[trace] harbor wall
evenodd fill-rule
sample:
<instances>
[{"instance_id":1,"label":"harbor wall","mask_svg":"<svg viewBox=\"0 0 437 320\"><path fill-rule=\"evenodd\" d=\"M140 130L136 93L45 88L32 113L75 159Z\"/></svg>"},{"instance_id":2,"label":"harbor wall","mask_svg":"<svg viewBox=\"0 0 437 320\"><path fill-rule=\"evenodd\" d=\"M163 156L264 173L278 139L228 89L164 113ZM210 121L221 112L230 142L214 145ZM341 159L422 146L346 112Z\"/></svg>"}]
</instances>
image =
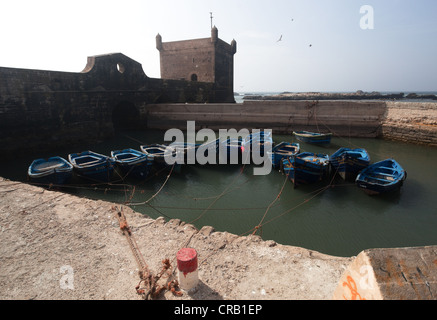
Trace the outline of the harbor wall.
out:
<instances>
[{"instance_id":1,"label":"harbor wall","mask_svg":"<svg viewBox=\"0 0 437 320\"><path fill-rule=\"evenodd\" d=\"M437 103L433 102L386 102L386 111L381 125L381 136L387 139L397 140L414 143L423 144L431 146L437 146Z\"/></svg>"},{"instance_id":2,"label":"harbor wall","mask_svg":"<svg viewBox=\"0 0 437 320\"><path fill-rule=\"evenodd\" d=\"M240 129L245 128L273 129L273 133L290 134L294 131L305 130L320 132L332 132L335 136L353 137L380 138L398 140L406 142L437 146L437 102L402 102L380 101L344 100L323 100L319 101L299 100L287 101L246 101L241 104L150 104L145 107L147 114L147 127L157 129L186 128L186 120L196 121L197 128L225 129L230 128Z\"/></svg>"},{"instance_id":3,"label":"harbor wall","mask_svg":"<svg viewBox=\"0 0 437 320\"><path fill-rule=\"evenodd\" d=\"M142 127L144 122L142 118L144 106L151 103L167 103L188 102L193 103L216 102L233 102L233 100L224 100L221 96L223 90L214 83L149 78L144 72L141 64L120 53L114 53L88 57L86 67L80 72L68 72L0 67L0 152L5 155L44 150L55 150L59 147L91 141L98 141L114 135L114 129L123 127L136 128Z\"/></svg>"},{"instance_id":4,"label":"harbor wall","mask_svg":"<svg viewBox=\"0 0 437 320\"><path fill-rule=\"evenodd\" d=\"M92 57L84 71L80 74L60 72L0 68L0 151L5 155L12 155L56 151L59 147L97 141L112 137L117 129L168 129L173 128L186 129L188 121L196 121L196 128L227 129L272 129L275 134L290 134L294 131L305 130L320 132L332 132L334 136L347 137L381 138L437 146L437 102L399 102L367 100L294 100L262 101L250 100L243 103L207 103L206 100L214 90L212 84L200 83L187 85L183 82L147 78L137 63L122 55L117 54L101 57ZM125 71L121 74L114 66L122 60ZM112 85L119 82L125 83L125 88Z\"/></svg>"},{"instance_id":5,"label":"harbor wall","mask_svg":"<svg viewBox=\"0 0 437 320\"><path fill-rule=\"evenodd\" d=\"M272 129L274 133L290 134L294 131L303 130L308 130L320 132L332 132L340 136L363 137L378 137L382 120L386 111L386 106L384 102L366 101L312 101L303 100L299 101L246 101L241 104L209 104L205 105L193 104L156 104L147 106L147 124L148 128L165 129L173 127L178 128L185 128L187 119L196 121L196 127L218 129L223 128Z\"/></svg>"}]
</instances>

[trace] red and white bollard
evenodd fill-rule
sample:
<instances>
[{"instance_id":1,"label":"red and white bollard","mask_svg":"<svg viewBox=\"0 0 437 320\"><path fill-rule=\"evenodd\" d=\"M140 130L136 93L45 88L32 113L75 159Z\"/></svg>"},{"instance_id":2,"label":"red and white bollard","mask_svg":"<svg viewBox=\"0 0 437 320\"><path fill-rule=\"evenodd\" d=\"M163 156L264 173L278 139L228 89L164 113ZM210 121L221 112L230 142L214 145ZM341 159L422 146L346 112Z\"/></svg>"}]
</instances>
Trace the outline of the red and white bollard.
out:
<instances>
[{"instance_id":1,"label":"red and white bollard","mask_svg":"<svg viewBox=\"0 0 437 320\"><path fill-rule=\"evenodd\" d=\"M191 248L183 248L178 251L177 255L178 277L179 287L184 290L187 291L191 290L195 288L199 281L198 276L198 266L197 253L195 249Z\"/></svg>"}]
</instances>

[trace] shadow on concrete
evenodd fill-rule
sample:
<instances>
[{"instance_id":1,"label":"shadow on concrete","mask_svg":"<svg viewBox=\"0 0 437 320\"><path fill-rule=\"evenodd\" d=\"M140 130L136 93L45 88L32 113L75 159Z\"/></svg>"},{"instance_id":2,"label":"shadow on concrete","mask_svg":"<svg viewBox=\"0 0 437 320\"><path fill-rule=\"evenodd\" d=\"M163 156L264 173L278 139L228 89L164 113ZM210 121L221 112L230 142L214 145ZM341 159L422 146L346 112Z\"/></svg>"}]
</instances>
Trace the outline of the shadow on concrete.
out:
<instances>
[{"instance_id":1,"label":"shadow on concrete","mask_svg":"<svg viewBox=\"0 0 437 320\"><path fill-rule=\"evenodd\" d=\"M199 282L195 289L191 292L186 293L193 299L196 300L224 300L224 298L216 291L211 288L201 280L199 280Z\"/></svg>"}]
</instances>

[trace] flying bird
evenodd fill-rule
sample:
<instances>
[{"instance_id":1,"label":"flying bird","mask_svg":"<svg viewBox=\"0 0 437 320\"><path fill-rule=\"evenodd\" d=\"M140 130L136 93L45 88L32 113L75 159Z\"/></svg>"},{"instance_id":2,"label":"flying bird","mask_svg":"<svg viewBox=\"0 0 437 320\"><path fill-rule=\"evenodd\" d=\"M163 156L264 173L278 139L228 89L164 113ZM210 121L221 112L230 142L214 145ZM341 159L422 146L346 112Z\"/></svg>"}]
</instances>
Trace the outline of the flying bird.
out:
<instances>
[{"instance_id":1,"label":"flying bird","mask_svg":"<svg viewBox=\"0 0 437 320\"><path fill-rule=\"evenodd\" d=\"M279 39L278 38L277 42L282 41L282 34Z\"/></svg>"},{"instance_id":2,"label":"flying bird","mask_svg":"<svg viewBox=\"0 0 437 320\"><path fill-rule=\"evenodd\" d=\"M312 44L310 44L309 47L312 47Z\"/></svg>"}]
</instances>

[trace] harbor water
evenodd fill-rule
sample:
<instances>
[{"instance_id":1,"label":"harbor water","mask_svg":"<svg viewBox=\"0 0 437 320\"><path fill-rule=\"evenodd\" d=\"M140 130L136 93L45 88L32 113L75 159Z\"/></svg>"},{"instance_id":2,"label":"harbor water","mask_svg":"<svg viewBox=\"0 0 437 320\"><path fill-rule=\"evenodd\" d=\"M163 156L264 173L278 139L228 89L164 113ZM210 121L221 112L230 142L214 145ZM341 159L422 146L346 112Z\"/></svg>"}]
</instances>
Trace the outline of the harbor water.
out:
<instances>
[{"instance_id":1,"label":"harbor water","mask_svg":"<svg viewBox=\"0 0 437 320\"><path fill-rule=\"evenodd\" d=\"M254 175L252 165L185 165L178 171L160 171L144 180L128 180L105 184L96 184L75 178L65 191L81 197L103 200L128 205L137 211L153 218L177 219L193 224L199 229L203 226L213 226L216 231L225 231L238 235L249 235L255 232L265 240L272 240L285 245L297 246L331 255L348 257L356 255L364 249L377 248L437 245L437 167L435 161L437 157L437 148L376 139L343 138L334 136L329 146L324 147L301 143L301 151L331 154L341 147L364 148L369 152L372 162L390 158L396 159L407 172L407 178L399 192L375 196L368 196L352 182L345 182L339 177L333 177L319 183L294 187L280 171L274 170L267 175ZM141 144L164 143L164 131L139 131L135 132L119 132L114 138L103 142L72 149L59 150L58 155L65 157L70 153L91 150L108 155L113 150L128 148L139 149ZM35 156L35 155L0 164L0 176L8 179L27 182L27 169ZM292 135L277 135L273 134L274 142L288 141L296 142ZM52 154L39 154L38 157L48 157Z\"/></svg>"}]
</instances>

